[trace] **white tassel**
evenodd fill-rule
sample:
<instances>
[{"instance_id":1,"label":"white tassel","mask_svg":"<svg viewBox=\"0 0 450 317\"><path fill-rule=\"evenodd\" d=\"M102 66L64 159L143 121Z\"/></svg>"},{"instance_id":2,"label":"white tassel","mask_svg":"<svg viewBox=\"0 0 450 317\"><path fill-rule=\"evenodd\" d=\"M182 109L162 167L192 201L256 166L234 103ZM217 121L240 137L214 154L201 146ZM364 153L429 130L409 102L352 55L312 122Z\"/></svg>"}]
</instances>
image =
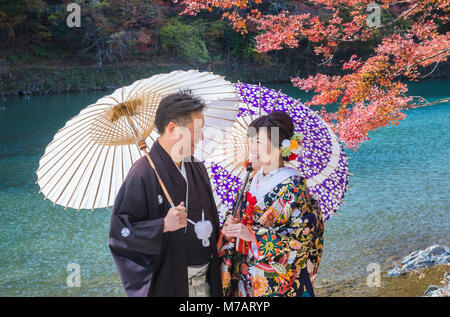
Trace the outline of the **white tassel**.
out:
<instances>
[{"instance_id":1,"label":"white tassel","mask_svg":"<svg viewBox=\"0 0 450 317\"><path fill-rule=\"evenodd\" d=\"M202 209L202 220L197 222L194 227L195 232L198 238L202 240L202 245L207 248L210 244L209 238L210 238L212 231L213 230L211 222L209 220L207 221L204 220L204 212Z\"/></svg>"}]
</instances>

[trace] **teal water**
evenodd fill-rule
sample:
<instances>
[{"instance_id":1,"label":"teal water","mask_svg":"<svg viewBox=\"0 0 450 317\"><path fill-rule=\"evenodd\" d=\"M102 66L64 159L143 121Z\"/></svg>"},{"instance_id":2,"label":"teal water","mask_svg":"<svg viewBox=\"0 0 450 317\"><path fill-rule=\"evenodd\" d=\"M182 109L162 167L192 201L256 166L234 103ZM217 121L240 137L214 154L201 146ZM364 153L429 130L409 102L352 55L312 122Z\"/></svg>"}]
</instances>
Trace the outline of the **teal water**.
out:
<instances>
[{"instance_id":1,"label":"teal water","mask_svg":"<svg viewBox=\"0 0 450 317\"><path fill-rule=\"evenodd\" d=\"M83 108L109 92L98 92L32 97L28 99L14 96L0 102L0 296L124 296L116 269L108 249L107 241L111 210L79 211L56 206L39 194L34 173L45 148L60 127ZM355 279L366 279L368 263L379 263L383 269L390 267L392 260L435 243L448 244L450 233L449 201L450 139L448 134L450 122L450 103L438 105L406 111L407 118L396 127L383 128L370 133L371 140L363 144L357 152L345 150L350 157L350 188L345 197L346 204L339 209L339 217L333 217L327 222L323 257L318 276L318 283ZM450 80L438 80L412 84L410 94L421 95L430 101L450 96ZM66 270L69 263L79 263L81 271L81 287L67 287L66 280L70 273ZM303 93L287 84L269 86L306 101L310 95Z\"/></svg>"}]
</instances>

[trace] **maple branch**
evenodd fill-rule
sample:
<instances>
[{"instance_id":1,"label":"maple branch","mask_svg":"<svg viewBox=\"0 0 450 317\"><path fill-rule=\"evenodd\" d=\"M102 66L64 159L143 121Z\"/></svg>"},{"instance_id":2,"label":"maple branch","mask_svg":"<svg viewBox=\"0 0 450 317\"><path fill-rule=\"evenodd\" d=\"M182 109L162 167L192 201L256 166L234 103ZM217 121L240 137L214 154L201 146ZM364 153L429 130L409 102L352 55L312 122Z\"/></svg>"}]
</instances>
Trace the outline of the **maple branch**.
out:
<instances>
[{"instance_id":1,"label":"maple branch","mask_svg":"<svg viewBox=\"0 0 450 317\"><path fill-rule=\"evenodd\" d=\"M427 102L423 104L413 104L412 103L411 108L417 108L421 107L430 106L442 103L448 102L450 101L450 97L446 98L443 98L433 102ZM418 97L424 99L424 100L426 99L422 97Z\"/></svg>"},{"instance_id":2,"label":"maple branch","mask_svg":"<svg viewBox=\"0 0 450 317\"><path fill-rule=\"evenodd\" d=\"M436 62L435 66L433 68L428 74L421 77L421 79L423 79L429 76L434 72L441 61L442 60L442 56L441 56L438 62Z\"/></svg>"},{"instance_id":3,"label":"maple branch","mask_svg":"<svg viewBox=\"0 0 450 317\"><path fill-rule=\"evenodd\" d=\"M426 60L431 59L444 53L450 51L450 47L448 47L431 56L426 57L416 62L405 67L404 70L408 70L412 67Z\"/></svg>"}]
</instances>

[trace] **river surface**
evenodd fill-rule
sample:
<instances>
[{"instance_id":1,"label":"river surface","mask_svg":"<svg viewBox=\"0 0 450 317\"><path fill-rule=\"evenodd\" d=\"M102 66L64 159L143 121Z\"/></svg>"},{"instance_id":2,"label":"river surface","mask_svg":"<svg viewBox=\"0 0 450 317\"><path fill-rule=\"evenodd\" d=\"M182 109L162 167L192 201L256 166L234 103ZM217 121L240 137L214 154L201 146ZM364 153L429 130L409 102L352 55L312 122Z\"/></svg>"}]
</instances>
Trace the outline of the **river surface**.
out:
<instances>
[{"instance_id":1,"label":"river surface","mask_svg":"<svg viewBox=\"0 0 450 317\"><path fill-rule=\"evenodd\" d=\"M108 248L108 236L111 210L79 211L56 206L38 193L35 171L46 146L66 121L110 91L30 97L11 97L0 102L0 296L124 296L119 277ZM435 244L449 244L450 230L450 135L450 103L408 110L405 119L397 126L382 128L368 133L371 140L362 144L358 151L348 150L350 172L354 174L349 181L350 188L338 213L327 222L325 232L324 253L318 276L318 283L336 283L351 279L366 279L369 263L378 263L384 271L392 265L392 261L419 249ZM450 96L450 80L430 80L410 85L410 95L422 95L430 101ZM66 281L71 272L67 270L69 263L79 264L81 272L81 287L68 287ZM266 84L306 102L310 96L287 84Z\"/></svg>"}]
</instances>

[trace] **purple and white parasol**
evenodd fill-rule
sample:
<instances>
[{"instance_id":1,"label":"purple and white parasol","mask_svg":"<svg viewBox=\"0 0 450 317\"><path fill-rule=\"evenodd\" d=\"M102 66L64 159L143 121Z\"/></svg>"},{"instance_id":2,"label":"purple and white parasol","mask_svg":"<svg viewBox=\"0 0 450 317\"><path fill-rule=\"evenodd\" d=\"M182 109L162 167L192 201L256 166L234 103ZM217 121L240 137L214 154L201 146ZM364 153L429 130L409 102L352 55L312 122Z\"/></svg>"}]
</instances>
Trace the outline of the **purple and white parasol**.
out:
<instances>
[{"instance_id":1,"label":"purple and white parasol","mask_svg":"<svg viewBox=\"0 0 450 317\"><path fill-rule=\"evenodd\" d=\"M328 125L316 112L305 106L301 102L278 91L254 84L238 83L234 84L240 99L240 111L231 129L227 131L226 137L205 161L211 180L221 222L223 222L225 213L232 208L234 199L238 189L242 183L246 173L244 161L248 158L248 146L247 129L250 123L261 115L265 115L275 110L288 113L294 121L295 131L303 133L302 149L296 160L286 162L286 166L296 167L306 179L309 194L319 202L325 222L331 215L335 214L342 203L348 186L349 173L347 159L340 141Z\"/></svg>"}]
</instances>

